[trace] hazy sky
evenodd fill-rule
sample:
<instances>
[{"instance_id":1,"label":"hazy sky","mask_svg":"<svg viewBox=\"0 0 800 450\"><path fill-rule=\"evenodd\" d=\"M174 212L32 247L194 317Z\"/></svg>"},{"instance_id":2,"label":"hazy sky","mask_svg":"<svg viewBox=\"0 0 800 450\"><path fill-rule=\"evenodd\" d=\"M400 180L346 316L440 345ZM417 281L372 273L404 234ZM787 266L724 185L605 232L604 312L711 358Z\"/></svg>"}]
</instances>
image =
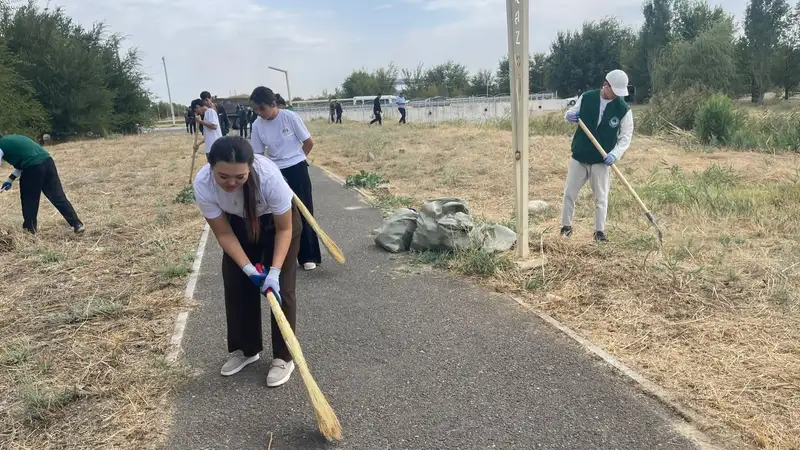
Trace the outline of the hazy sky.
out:
<instances>
[{"instance_id":1,"label":"hazy sky","mask_svg":"<svg viewBox=\"0 0 800 450\"><path fill-rule=\"evenodd\" d=\"M257 85L265 85L286 96L283 74L267 69L272 66L289 70L292 96L318 95L326 87L331 93L354 68L374 69L393 60L398 66L412 68L421 62L428 67L451 59L465 65L473 72L482 68L496 69L498 60L507 52L505 0L307 0L294 2L283 0L51 0L50 7L62 5L68 15L85 26L104 19L111 30L127 36L126 45L138 47L143 58L144 71L151 77L148 87L155 95L166 100L167 92L161 57L166 58L173 101L186 104L205 90L220 96L248 93ZM547 1L531 0L530 35L531 52L546 51L558 30L577 29L584 22L614 15L625 24L638 27L642 21L641 0L610 0L603 2L584 0ZM720 4L740 22L747 0L722 0L711 4ZM42 8L49 2L38 0Z\"/></svg>"}]
</instances>

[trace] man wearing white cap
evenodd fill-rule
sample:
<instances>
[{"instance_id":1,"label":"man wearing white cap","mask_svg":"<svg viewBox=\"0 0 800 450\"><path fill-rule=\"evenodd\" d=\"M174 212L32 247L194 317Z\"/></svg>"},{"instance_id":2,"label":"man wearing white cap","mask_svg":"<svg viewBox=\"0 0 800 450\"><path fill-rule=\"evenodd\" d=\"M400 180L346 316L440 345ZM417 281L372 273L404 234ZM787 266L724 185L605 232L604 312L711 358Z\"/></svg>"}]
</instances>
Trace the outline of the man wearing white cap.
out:
<instances>
[{"instance_id":1,"label":"man wearing white cap","mask_svg":"<svg viewBox=\"0 0 800 450\"><path fill-rule=\"evenodd\" d=\"M610 166L622 157L630 144L634 126L632 112L624 99L628 94L628 77L623 70L614 70L608 73L601 88L584 92L566 113L565 118L568 122L577 123L580 118L605 150L607 157L603 157L580 127L576 131L573 137L571 148L572 155L563 196L561 235L568 237L572 235L572 222L576 201L581 188L589 181L595 200L594 227L595 227L594 240L602 242L606 242L605 225L611 179Z\"/></svg>"}]
</instances>

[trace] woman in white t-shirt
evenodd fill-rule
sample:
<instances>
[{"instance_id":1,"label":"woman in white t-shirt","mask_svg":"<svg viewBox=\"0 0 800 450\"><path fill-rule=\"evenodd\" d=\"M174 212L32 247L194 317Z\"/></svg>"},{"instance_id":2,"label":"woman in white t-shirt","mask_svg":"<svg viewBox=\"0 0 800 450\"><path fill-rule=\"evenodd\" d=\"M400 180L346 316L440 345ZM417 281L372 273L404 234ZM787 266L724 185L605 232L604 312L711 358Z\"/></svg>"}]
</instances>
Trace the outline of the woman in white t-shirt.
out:
<instances>
[{"instance_id":1,"label":"woman in white t-shirt","mask_svg":"<svg viewBox=\"0 0 800 450\"><path fill-rule=\"evenodd\" d=\"M291 327L295 330L296 318L296 298L295 291L297 267L295 261L299 250L301 227L300 215L292 200L293 194L276 165L263 155L255 155L249 141L239 136L226 136L216 140L208 153L208 163L200 169L193 183L195 200L224 252L222 265L227 327L227 346L231 355L220 371L225 376L233 375L249 364L258 360L262 350L261 295L270 290L274 292ZM294 363L273 316L271 331L273 358L267 378L267 386L274 387L287 382L294 368ZM260 264L270 268L267 274L260 273L253 265Z\"/></svg>"},{"instance_id":2,"label":"woman in white t-shirt","mask_svg":"<svg viewBox=\"0 0 800 450\"><path fill-rule=\"evenodd\" d=\"M259 116L252 125L251 142L255 153L263 153L266 146L266 154L278 167L293 191L313 216L313 207L312 186L308 170L307 156L313 148L314 142L301 117L292 110L278 108L276 95L272 90L260 85L252 93L250 98L254 111ZM302 216L302 231L297 261L307 270L313 270L321 261L321 252L318 237L312 228Z\"/></svg>"}]
</instances>

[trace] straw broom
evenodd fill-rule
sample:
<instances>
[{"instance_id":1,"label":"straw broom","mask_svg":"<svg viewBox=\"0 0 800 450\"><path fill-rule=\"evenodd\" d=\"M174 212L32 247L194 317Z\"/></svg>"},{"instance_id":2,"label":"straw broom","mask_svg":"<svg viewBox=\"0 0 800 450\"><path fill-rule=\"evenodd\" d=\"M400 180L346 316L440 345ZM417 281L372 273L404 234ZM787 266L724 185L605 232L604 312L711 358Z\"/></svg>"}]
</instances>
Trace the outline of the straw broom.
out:
<instances>
[{"instance_id":1,"label":"straw broom","mask_svg":"<svg viewBox=\"0 0 800 450\"><path fill-rule=\"evenodd\" d=\"M195 146L197 143L198 134L198 130L195 130L192 149L192 159L191 163L189 181L189 186L190 184L191 186L194 173L194 169L197 150L196 151Z\"/></svg>"},{"instance_id":2,"label":"straw broom","mask_svg":"<svg viewBox=\"0 0 800 450\"><path fill-rule=\"evenodd\" d=\"M317 234L328 252L337 262L344 264L345 262L345 258L342 251L330 237L322 229L309 211L296 194L293 194L293 200L304 217Z\"/></svg>"},{"instance_id":3,"label":"straw broom","mask_svg":"<svg viewBox=\"0 0 800 450\"><path fill-rule=\"evenodd\" d=\"M273 292L269 290L266 295L267 299L290 353L296 364L306 387L309 398L313 408L320 431L328 441L341 440L341 426L335 413L310 373L299 343L279 304ZM264 273L263 266L259 264L255 266L259 272Z\"/></svg>"}]
</instances>

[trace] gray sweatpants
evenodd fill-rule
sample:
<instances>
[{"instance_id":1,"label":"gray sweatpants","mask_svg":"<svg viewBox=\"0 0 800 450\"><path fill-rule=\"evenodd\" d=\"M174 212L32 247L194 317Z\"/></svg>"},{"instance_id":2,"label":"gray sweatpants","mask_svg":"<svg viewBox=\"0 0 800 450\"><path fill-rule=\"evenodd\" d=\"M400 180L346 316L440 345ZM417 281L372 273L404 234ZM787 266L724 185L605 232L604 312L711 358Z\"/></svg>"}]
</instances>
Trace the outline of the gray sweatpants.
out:
<instances>
[{"instance_id":1,"label":"gray sweatpants","mask_svg":"<svg viewBox=\"0 0 800 450\"><path fill-rule=\"evenodd\" d=\"M605 231L605 223L607 215L608 196L611 183L611 168L604 163L594 164L583 164L571 158L564 193L562 207L562 226L571 226L576 202L581 189L588 180L595 199L595 212L594 217L595 231Z\"/></svg>"}]
</instances>

